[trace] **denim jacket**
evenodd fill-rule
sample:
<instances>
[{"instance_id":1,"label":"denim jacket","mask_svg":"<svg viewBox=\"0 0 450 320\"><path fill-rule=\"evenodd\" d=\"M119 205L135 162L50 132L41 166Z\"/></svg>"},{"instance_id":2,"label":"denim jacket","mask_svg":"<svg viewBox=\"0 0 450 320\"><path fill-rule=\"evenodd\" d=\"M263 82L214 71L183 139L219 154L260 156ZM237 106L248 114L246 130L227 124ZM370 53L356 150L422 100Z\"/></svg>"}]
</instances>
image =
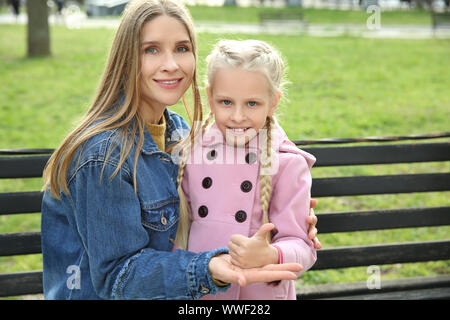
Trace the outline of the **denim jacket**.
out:
<instances>
[{"instance_id":1,"label":"denim jacket","mask_svg":"<svg viewBox=\"0 0 450 320\"><path fill-rule=\"evenodd\" d=\"M196 254L183 250L172 251L179 218L179 200L176 186L177 166L169 155L158 149L149 132L145 129L144 142L137 164L137 195L134 189L133 177L134 159L137 141L136 137L132 151L114 178L110 178L118 164L120 144L116 139L117 129L98 134L88 140L73 158L67 177L70 195L61 194L61 201L54 198L48 190L44 192L42 207L43 286L46 299L198 299L207 294L226 291L229 287L217 287L211 279L208 269L209 260L215 255L227 251L224 247ZM178 115L166 109L164 113L167 126L166 135L166 147L175 142L173 133L188 129L186 122ZM109 158L105 160L109 150L113 150Z\"/></svg>"}]
</instances>

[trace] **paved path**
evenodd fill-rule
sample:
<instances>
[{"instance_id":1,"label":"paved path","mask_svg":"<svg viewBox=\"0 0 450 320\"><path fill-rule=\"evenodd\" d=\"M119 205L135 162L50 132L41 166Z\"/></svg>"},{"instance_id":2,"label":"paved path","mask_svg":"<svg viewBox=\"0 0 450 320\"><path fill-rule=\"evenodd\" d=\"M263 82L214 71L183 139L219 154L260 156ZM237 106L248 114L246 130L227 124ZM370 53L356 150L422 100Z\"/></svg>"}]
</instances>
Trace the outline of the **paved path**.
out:
<instances>
[{"instance_id":1,"label":"paved path","mask_svg":"<svg viewBox=\"0 0 450 320\"><path fill-rule=\"evenodd\" d=\"M239 33L256 34L261 33L272 34L305 35L321 37L343 36L343 35L364 37L367 38L388 38L411 39L416 39L441 38L450 39L450 29L443 29L433 33L431 26L421 26L417 25L407 26L395 26L391 25L385 26L381 25L379 29L370 30L365 25L343 24L317 25L319 24L306 25L299 23L281 23L253 24L227 24L208 22L196 22L196 28L197 32L225 33Z\"/></svg>"},{"instance_id":2,"label":"paved path","mask_svg":"<svg viewBox=\"0 0 450 320\"><path fill-rule=\"evenodd\" d=\"M433 38L450 39L450 29L440 29L434 34L430 25L381 25L380 29L370 30L365 25L343 24L329 24L331 25L317 24L307 25L299 23L291 23L287 22L281 23L252 24L236 23L206 22L198 21L195 24L197 32L222 33L235 33L256 34L265 33L267 34L305 35L321 37L340 36L344 35L371 38L423 39ZM64 21L61 17L49 16L50 24L65 24L70 28L94 28L98 27L113 28L117 28L119 20L112 18L105 19L97 18L87 18L83 13L67 16ZM26 14L22 14L16 19L11 15L0 15L0 24L10 24L16 23L25 24L27 20Z\"/></svg>"}]
</instances>

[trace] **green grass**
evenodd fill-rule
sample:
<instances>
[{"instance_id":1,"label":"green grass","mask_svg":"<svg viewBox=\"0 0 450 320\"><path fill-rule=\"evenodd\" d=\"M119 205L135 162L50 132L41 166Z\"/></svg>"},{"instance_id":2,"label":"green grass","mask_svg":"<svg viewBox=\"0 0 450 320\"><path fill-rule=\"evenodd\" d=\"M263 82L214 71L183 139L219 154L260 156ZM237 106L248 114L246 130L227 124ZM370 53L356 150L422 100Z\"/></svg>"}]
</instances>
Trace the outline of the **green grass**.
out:
<instances>
[{"instance_id":1,"label":"green grass","mask_svg":"<svg viewBox=\"0 0 450 320\"><path fill-rule=\"evenodd\" d=\"M301 36L256 36L199 34L200 57L199 70L202 80L205 70L204 58L218 38L256 38L268 41L280 49L287 61L289 78L288 95L279 108L279 120L291 139L306 139L417 134L447 131L450 112L449 73L450 57L450 40L388 40L345 37L333 38L317 38ZM26 59L26 31L24 26L2 25L0 31L0 148L54 148L73 127L87 109L101 75L114 31L106 29L92 29L70 30L60 27L51 27L52 58ZM316 213L335 211L449 205L449 192L436 193L358 197L346 197L339 199L320 198ZM440 227L345 233L319 234L324 247L411 241L428 241L450 238L450 227ZM391 174L401 172L449 172L449 163L432 163L385 166L361 166L341 168L313 168L313 177L369 174ZM450 269L449 261L382 266L382 279L427 275L448 274ZM298 284L367 280L366 267L335 270L306 272ZM0 233L40 230L40 214L0 216ZM43 268L40 254L24 256L0 258L0 273ZM8 179L0 181L0 192L40 189L40 179ZM183 108L178 105L172 108L185 116Z\"/></svg>"},{"instance_id":2,"label":"green grass","mask_svg":"<svg viewBox=\"0 0 450 320\"><path fill-rule=\"evenodd\" d=\"M297 8L276 8L254 7L235 7L231 6L219 7L201 6L188 6L193 17L194 21L222 21L232 23L259 23L259 14L263 12L283 11L286 12L300 10ZM363 10L354 11L348 10L333 10L325 9L303 8L302 11L304 20L311 24L358 24L365 25L367 20L374 12L367 13ZM395 10L393 11L385 11L381 12L381 25L431 25L430 12L423 10Z\"/></svg>"}]
</instances>

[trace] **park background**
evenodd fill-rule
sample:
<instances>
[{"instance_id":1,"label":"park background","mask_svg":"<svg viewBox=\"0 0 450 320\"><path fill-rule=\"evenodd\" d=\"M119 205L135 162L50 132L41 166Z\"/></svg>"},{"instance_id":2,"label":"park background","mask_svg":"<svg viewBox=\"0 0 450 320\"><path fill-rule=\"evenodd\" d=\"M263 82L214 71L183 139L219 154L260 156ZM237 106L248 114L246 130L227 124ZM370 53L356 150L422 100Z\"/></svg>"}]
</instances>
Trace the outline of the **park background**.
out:
<instances>
[{"instance_id":1,"label":"park background","mask_svg":"<svg viewBox=\"0 0 450 320\"><path fill-rule=\"evenodd\" d=\"M281 51L288 65L287 76L289 83L286 96L278 109L278 120L292 141L329 138L351 138L373 136L404 136L448 131L448 122L450 111L450 38L431 36L417 39L413 33L399 37L367 37L345 32L335 36L314 36L304 32L289 34L267 32L246 34L239 31L239 24L259 25L259 13L279 10L280 2L252 2L250 6L222 6L220 1L215 1L215 6L193 5L195 1L190 1L189 8L195 22L203 26L209 23L231 25L222 33L204 28L198 33L199 51L199 72L202 86L205 72L204 59L216 41L223 38L242 39L254 38L269 42ZM77 123L88 107L100 78L115 31L114 27L97 26L69 26L50 3L50 40L51 56L27 58L27 24L21 23L26 7L19 17L0 24L0 149L31 148L55 148ZM449 204L449 192L432 193L347 197L336 199L320 198L316 213L327 212L404 207L441 206ZM450 239L450 226L328 234L318 234L324 248L367 244ZM359 30L368 29L367 21L371 15L358 2L332 1L303 1L302 15L309 26L326 25L329 30L342 25L358 26ZM413 173L449 172L449 163L433 163L321 168L313 168L312 177ZM404 26L431 30L430 8L425 1L411 7L404 4L385 1L385 7L381 6L381 28ZM450 273L449 261L387 265L381 266L381 280ZM367 281L367 267L305 272L297 281L298 286L332 282ZM0 216L0 233L34 231L40 231L40 214ZM0 257L0 273L42 269L42 255ZM41 189L41 179L2 179L0 183L0 193ZM170 108L187 118L181 103ZM8 7L1 5L0 16L12 16ZM100 17L106 21L117 21L117 16ZM298 7L285 7L285 11L298 10ZM24 297L29 299L42 297L42 295Z\"/></svg>"}]
</instances>

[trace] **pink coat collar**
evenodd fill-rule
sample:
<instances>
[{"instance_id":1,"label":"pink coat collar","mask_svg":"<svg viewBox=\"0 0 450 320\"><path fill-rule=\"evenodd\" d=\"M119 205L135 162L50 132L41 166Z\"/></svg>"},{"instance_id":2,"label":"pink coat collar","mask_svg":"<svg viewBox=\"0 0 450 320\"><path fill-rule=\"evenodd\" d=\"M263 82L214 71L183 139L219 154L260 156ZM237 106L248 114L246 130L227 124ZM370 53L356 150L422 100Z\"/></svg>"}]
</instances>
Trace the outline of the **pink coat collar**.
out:
<instances>
[{"instance_id":1,"label":"pink coat collar","mask_svg":"<svg viewBox=\"0 0 450 320\"><path fill-rule=\"evenodd\" d=\"M309 169L315 164L316 158L312 155L298 148L293 142L289 140L288 136L276 120L274 120L275 124L274 128L272 130L272 149L279 153L287 153L298 154L304 157L308 165ZM203 147L211 148L226 144L225 143L225 139L223 135L217 126L215 121L206 131L203 135L202 144ZM264 139L263 134L259 134L259 135L252 139L247 147L250 147L250 149L261 149L260 147L259 140Z\"/></svg>"}]
</instances>

